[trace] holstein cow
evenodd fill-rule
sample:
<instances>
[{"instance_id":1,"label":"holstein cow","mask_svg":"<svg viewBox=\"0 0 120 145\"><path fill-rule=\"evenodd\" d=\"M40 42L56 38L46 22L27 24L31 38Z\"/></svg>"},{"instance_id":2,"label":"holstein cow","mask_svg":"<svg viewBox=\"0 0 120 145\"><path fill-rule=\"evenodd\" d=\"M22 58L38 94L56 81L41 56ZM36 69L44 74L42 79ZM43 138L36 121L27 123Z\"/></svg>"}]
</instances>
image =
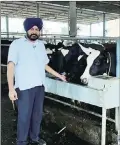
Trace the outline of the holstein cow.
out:
<instances>
[{"instance_id":1,"label":"holstein cow","mask_svg":"<svg viewBox=\"0 0 120 145\"><path fill-rule=\"evenodd\" d=\"M64 46L62 42L60 42L56 45L52 44L49 43L45 45L48 57L50 59L49 63L49 67L50 66L56 71L62 73L63 71L64 66L63 68L63 66L64 62L63 64L64 58L64 57L61 51L62 48L63 50Z\"/></svg>"},{"instance_id":2,"label":"holstein cow","mask_svg":"<svg viewBox=\"0 0 120 145\"><path fill-rule=\"evenodd\" d=\"M103 71L100 67L100 66L105 64L106 66L107 61L107 57L108 57L105 52L105 48L103 45L99 44L87 44L75 43L71 46L64 47L54 52L50 61L50 65L57 71L59 71L59 73L61 73L65 72L67 77L68 81L80 84L82 83L86 84L87 83L90 76L93 75L98 75L106 73L106 68L105 66Z\"/></svg>"},{"instance_id":3,"label":"holstein cow","mask_svg":"<svg viewBox=\"0 0 120 145\"><path fill-rule=\"evenodd\" d=\"M98 44L91 45L93 46L91 48L90 44L88 47L83 46L83 44L78 43L74 44L72 49L70 49L70 50L66 56L65 59L68 60L71 55L72 59L73 60L77 59L75 66L76 65L75 67L73 63L73 70L75 70L75 73L74 71L70 73L73 75L75 76L73 77L76 77L76 82L78 79L80 80L85 84L86 84L90 76L91 75L93 74L90 73L90 69L93 64L94 60L100 55L100 51L103 50L103 46L99 46L100 49L97 49ZM94 72L95 74L98 72ZM75 45L75 49L74 47ZM74 72L75 74L73 74ZM76 76L74 75L76 74ZM79 75L79 78L78 77Z\"/></svg>"}]
</instances>

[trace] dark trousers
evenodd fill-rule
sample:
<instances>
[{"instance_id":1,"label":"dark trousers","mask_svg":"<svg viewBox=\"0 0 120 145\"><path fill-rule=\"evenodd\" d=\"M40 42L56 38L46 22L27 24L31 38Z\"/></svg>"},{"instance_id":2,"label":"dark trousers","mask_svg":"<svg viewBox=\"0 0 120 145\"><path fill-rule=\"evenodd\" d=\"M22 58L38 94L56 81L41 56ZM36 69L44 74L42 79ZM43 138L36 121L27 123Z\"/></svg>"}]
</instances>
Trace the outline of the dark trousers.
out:
<instances>
[{"instance_id":1,"label":"dark trousers","mask_svg":"<svg viewBox=\"0 0 120 145\"><path fill-rule=\"evenodd\" d=\"M17 88L16 90L18 97L18 101L17 99L16 103L18 110L17 128L17 145L25 145L27 144L27 140L28 136L32 141L38 141L39 139L40 130L40 126L42 118L43 109L44 95L44 86L37 86L39 87L30 88L32 89L24 90L22 91Z\"/></svg>"}]
</instances>

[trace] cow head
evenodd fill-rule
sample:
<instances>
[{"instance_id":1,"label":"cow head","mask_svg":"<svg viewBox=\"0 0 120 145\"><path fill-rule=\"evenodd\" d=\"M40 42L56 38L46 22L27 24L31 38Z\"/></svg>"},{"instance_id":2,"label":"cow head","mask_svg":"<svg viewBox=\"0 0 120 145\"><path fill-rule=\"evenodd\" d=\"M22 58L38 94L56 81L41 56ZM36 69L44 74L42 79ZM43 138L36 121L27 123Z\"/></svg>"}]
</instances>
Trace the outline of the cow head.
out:
<instances>
[{"instance_id":1,"label":"cow head","mask_svg":"<svg viewBox=\"0 0 120 145\"><path fill-rule=\"evenodd\" d=\"M93 64L94 60L99 56L100 52L101 51L96 50L92 50L92 51L87 58L87 65L85 70L83 74L80 78L83 83L86 84L87 84L89 79L91 75L90 73L90 69Z\"/></svg>"},{"instance_id":2,"label":"cow head","mask_svg":"<svg viewBox=\"0 0 120 145\"><path fill-rule=\"evenodd\" d=\"M84 72L80 77L81 81L83 84L87 84L91 75L90 70L93 65L93 64L96 59L96 57L97 59L100 54L100 51L96 49L94 49L90 47L87 48L82 46L83 45L79 44L80 47L87 56L88 54L87 60L86 58L87 64L87 65ZM94 68L93 71L94 73Z\"/></svg>"},{"instance_id":3,"label":"cow head","mask_svg":"<svg viewBox=\"0 0 120 145\"><path fill-rule=\"evenodd\" d=\"M98 56L94 58L96 59L91 59L92 57L92 55L89 55L87 61L87 66L82 76L81 75L81 79L82 83L87 84L88 84L89 79L91 76L104 75L104 74L107 75L109 70L110 63L109 56L107 52L103 51L103 52L100 53L100 52L94 56Z\"/></svg>"},{"instance_id":4,"label":"cow head","mask_svg":"<svg viewBox=\"0 0 120 145\"><path fill-rule=\"evenodd\" d=\"M110 65L110 61L108 53L106 51L102 51L104 52L101 52L99 56L94 60L93 64L90 69L90 75L95 76L100 75L104 75L102 74L108 73L109 65Z\"/></svg>"}]
</instances>

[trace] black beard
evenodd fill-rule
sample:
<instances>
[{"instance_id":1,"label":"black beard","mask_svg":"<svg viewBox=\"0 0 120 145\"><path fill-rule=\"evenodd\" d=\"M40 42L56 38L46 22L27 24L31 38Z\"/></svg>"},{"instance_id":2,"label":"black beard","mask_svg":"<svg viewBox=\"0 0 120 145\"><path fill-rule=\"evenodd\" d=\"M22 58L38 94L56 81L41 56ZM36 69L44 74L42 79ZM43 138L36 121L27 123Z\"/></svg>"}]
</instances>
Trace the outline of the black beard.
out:
<instances>
[{"instance_id":1,"label":"black beard","mask_svg":"<svg viewBox=\"0 0 120 145\"><path fill-rule=\"evenodd\" d=\"M34 41L38 39L40 37L38 35L34 34L29 35L27 32L27 36L30 40Z\"/></svg>"}]
</instances>

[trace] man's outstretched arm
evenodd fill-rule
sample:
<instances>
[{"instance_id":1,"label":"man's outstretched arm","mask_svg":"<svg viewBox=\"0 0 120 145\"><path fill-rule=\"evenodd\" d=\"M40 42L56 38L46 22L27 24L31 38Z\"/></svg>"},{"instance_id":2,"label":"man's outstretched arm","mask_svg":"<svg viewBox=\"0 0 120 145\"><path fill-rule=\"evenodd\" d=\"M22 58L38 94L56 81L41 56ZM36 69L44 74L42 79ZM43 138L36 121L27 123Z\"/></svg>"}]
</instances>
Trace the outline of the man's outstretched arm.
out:
<instances>
[{"instance_id":1,"label":"man's outstretched arm","mask_svg":"<svg viewBox=\"0 0 120 145\"><path fill-rule=\"evenodd\" d=\"M51 74L59 78L64 81L66 81L66 79L64 75L61 75L52 69L50 66L46 65L45 70Z\"/></svg>"}]
</instances>

